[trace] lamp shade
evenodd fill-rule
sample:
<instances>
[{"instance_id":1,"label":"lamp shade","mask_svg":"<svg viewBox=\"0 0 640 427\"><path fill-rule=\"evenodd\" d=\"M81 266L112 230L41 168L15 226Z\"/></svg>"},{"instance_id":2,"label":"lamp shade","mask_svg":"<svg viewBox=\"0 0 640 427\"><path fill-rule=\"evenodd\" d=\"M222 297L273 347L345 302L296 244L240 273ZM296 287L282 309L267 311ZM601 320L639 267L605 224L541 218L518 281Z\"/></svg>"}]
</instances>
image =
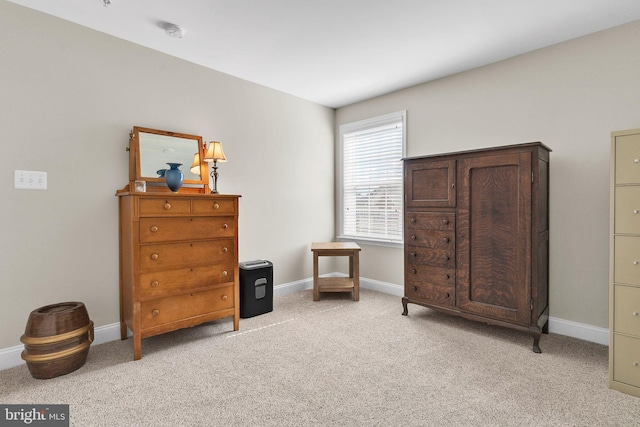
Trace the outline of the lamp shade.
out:
<instances>
[{"instance_id":1,"label":"lamp shade","mask_svg":"<svg viewBox=\"0 0 640 427\"><path fill-rule=\"evenodd\" d=\"M194 156L192 164L190 169L191 173L195 174L196 175L200 175L200 162L199 153L195 153Z\"/></svg>"},{"instance_id":2,"label":"lamp shade","mask_svg":"<svg viewBox=\"0 0 640 427\"><path fill-rule=\"evenodd\" d=\"M226 162L227 160L224 154L221 142L214 141L210 141L207 151L205 155L204 160L206 162L218 161L219 162Z\"/></svg>"}]
</instances>

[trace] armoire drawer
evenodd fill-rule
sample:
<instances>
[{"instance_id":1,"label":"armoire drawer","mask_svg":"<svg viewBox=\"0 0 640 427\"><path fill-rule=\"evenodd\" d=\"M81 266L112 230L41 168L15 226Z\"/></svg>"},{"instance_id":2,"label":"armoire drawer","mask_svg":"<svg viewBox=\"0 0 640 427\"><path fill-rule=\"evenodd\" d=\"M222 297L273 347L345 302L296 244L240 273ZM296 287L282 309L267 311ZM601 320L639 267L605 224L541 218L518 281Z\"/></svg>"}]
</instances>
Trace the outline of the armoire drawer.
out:
<instances>
[{"instance_id":1,"label":"armoire drawer","mask_svg":"<svg viewBox=\"0 0 640 427\"><path fill-rule=\"evenodd\" d=\"M615 350L613 358L613 380L617 381L637 387L640 387L640 338L629 337L624 335L614 334L614 342Z\"/></svg>"},{"instance_id":2,"label":"armoire drawer","mask_svg":"<svg viewBox=\"0 0 640 427\"><path fill-rule=\"evenodd\" d=\"M442 231L418 229L408 229L408 238L407 245L411 246L435 248L440 249L455 250L455 235L453 231Z\"/></svg>"},{"instance_id":3,"label":"armoire drawer","mask_svg":"<svg viewBox=\"0 0 640 427\"><path fill-rule=\"evenodd\" d=\"M192 266L216 263L227 264L234 262L235 250L234 239L223 239L221 240L200 241L188 243L154 244L140 246L140 267L142 270L179 268L188 265Z\"/></svg>"},{"instance_id":4,"label":"armoire drawer","mask_svg":"<svg viewBox=\"0 0 640 427\"><path fill-rule=\"evenodd\" d=\"M615 258L614 263L614 282L635 285L640 285L640 237L626 236L614 236L614 243Z\"/></svg>"},{"instance_id":5,"label":"armoire drawer","mask_svg":"<svg viewBox=\"0 0 640 427\"><path fill-rule=\"evenodd\" d=\"M189 199L184 199L152 198L140 198L138 202L139 212L140 216L157 215L180 215L189 214L191 210L191 203Z\"/></svg>"},{"instance_id":6,"label":"armoire drawer","mask_svg":"<svg viewBox=\"0 0 640 427\"><path fill-rule=\"evenodd\" d=\"M407 271L405 274L405 280L408 282L417 282L430 285L449 287L455 287L455 269L449 268L436 267L427 265L418 265L409 263L407 267Z\"/></svg>"},{"instance_id":7,"label":"armoire drawer","mask_svg":"<svg viewBox=\"0 0 640 427\"><path fill-rule=\"evenodd\" d=\"M640 186L622 186L615 188L615 233L632 234L640 234Z\"/></svg>"},{"instance_id":8,"label":"armoire drawer","mask_svg":"<svg viewBox=\"0 0 640 427\"><path fill-rule=\"evenodd\" d=\"M428 248L424 247L406 246L406 252L407 262L411 264L424 264L442 267L455 268L455 250Z\"/></svg>"},{"instance_id":9,"label":"armoire drawer","mask_svg":"<svg viewBox=\"0 0 640 427\"><path fill-rule=\"evenodd\" d=\"M614 324L615 332L636 336L640 338L640 287L614 285L614 292L615 305Z\"/></svg>"},{"instance_id":10,"label":"armoire drawer","mask_svg":"<svg viewBox=\"0 0 640 427\"><path fill-rule=\"evenodd\" d=\"M208 287L234 281L235 275L233 262L224 264L220 263L214 263L207 265L169 270L162 270L149 272L140 274L139 284L140 292L140 299L145 300L152 299L189 291L195 289Z\"/></svg>"},{"instance_id":11,"label":"armoire drawer","mask_svg":"<svg viewBox=\"0 0 640 427\"><path fill-rule=\"evenodd\" d=\"M451 307L455 306L455 286L440 286L427 284L416 282L407 282L405 285L405 293L408 298L434 304L449 306Z\"/></svg>"},{"instance_id":12,"label":"armoire drawer","mask_svg":"<svg viewBox=\"0 0 640 427\"><path fill-rule=\"evenodd\" d=\"M141 323L143 329L180 320L234 307L234 296L233 285L204 291L189 293L174 296L141 302Z\"/></svg>"},{"instance_id":13,"label":"armoire drawer","mask_svg":"<svg viewBox=\"0 0 640 427\"><path fill-rule=\"evenodd\" d=\"M408 229L425 229L432 230L455 231L455 214L451 213L435 212L409 212L406 217L406 221Z\"/></svg>"},{"instance_id":14,"label":"armoire drawer","mask_svg":"<svg viewBox=\"0 0 640 427\"><path fill-rule=\"evenodd\" d=\"M158 217L140 218L140 243L149 243L208 239L218 237L234 237L236 228L234 217L201 217L194 216L190 217Z\"/></svg>"}]
</instances>

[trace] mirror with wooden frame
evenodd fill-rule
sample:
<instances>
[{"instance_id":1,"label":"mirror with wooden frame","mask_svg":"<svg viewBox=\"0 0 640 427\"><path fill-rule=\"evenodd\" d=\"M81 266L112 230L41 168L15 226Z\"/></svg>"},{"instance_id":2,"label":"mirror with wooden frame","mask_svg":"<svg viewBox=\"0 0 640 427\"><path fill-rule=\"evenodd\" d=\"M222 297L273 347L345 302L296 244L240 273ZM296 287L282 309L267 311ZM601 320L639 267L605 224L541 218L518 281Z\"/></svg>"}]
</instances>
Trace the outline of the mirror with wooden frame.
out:
<instances>
[{"instance_id":1,"label":"mirror with wooden frame","mask_svg":"<svg viewBox=\"0 0 640 427\"><path fill-rule=\"evenodd\" d=\"M135 126L130 134L129 150L130 154L130 188L133 192L135 181L146 181L146 191L169 191L164 178L164 173L169 167L168 163L181 163L180 169L184 175L183 187L178 192L186 192L209 193L209 178L207 172L208 165L203 161L204 155L204 144L201 136L159 130Z\"/></svg>"}]
</instances>

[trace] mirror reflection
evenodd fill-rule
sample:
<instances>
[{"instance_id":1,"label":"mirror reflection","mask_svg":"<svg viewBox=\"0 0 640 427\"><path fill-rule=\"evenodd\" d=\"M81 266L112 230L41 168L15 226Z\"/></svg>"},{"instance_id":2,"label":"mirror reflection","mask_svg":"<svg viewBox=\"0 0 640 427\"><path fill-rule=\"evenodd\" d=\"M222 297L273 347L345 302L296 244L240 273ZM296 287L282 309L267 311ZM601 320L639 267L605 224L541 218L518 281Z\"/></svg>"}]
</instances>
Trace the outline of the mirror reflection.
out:
<instances>
[{"instance_id":1,"label":"mirror reflection","mask_svg":"<svg viewBox=\"0 0 640 427\"><path fill-rule=\"evenodd\" d=\"M139 150L140 172L141 177L146 178L164 178L164 173L169 167L168 163L181 163L180 169L184 174L185 181L190 180L200 181L201 177L200 173L192 173L191 166L194 158L194 154L199 152L199 141L182 137L157 134L139 131Z\"/></svg>"}]
</instances>

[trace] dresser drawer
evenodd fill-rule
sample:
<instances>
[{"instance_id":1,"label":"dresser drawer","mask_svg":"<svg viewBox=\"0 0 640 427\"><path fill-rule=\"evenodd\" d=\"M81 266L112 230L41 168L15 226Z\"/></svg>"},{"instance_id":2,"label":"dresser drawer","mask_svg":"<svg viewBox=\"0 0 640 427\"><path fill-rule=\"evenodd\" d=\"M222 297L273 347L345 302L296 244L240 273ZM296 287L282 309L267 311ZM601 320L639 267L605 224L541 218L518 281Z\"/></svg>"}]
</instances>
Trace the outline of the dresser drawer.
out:
<instances>
[{"instance_id":1,"label":"dresser drawer","mask_svg":"<svg viewBox=\"0 0 640 427\"><path fill-rule=\"evenodd\" d=\"M423 229L449 231L455 231L455 214L451 213L431 212L408 212L406 220L408 229Z\"/></svg>"},{"instance_id":2,"label":"dresser drawer","mask_svg":"<svg viewBox=\"0 0 640 427\"><path fill-rule=\"evenodd\" d=\"M143 270L156 269L168 269L189 266L205 265L214 263L225 264L233 263L235 255L235 246L233 239L202 241L186 243L142 245L140 248L140 267Z\"/></svg>"},{"instance_id":3,"label":"dresser drawer","mask_svg":"<svg viewBox=\"0 0 640 427\"><path fill-rule=\"evenodd\" d=\"M225 264L213 264L188 268L155 271L141 274L139 279L140 299L144 300L153 299L201 288L212 286L234 281L235 277L234 266L232 262Z\"/></svg>"},{"instance_id":4,"label":"dresser drawer","mask_svg":"<svg viewBox=\"0 0 640 427\"><path fill-rule=\"evenodd\" d=\"M627 284L640 285L640 237L624 236L615 236L614 241L615 258L614 265L614 281L617 283L623 283Z\"/></svg>"},{"instance_id":5,"label":"dresser drawer","mask_svg":"<svg viewBox=\"0 0 640 427\"><path fill-rule=\"evenodd\" d=\"M415 282L407 282L405 285L405 293L408 298L434 304L448 306L452 307L455 306L455 287L451 286L440 286Z\"/></svg>"},{"instance_id":6,"label":"dresser drawer","mask_svg":"<svg viewBox=\"0 0 640 427\"><path fill-rule=\"evenodd\" d=\"M208 239L218 237L234 237L236 228L234 217L182 217L178 218L156 217L140 219L140 243L149 243Z\"/></svg>"},{"instance_id":7,"label":"dresser drawer","mask_svg":"<svg viewBox=\"0 0 640 427\"><path fill-rule=\"evenodd\" d=\"M438 249L422 247L407 246L406 249L407 264L423 264L451 268L455 268L455 251L444 249Z\"/></svg>"},{"instance_id":8,"label":"dresser drawer","mask_svg":"<svg viewBox=\"0 0 640 427\"><path fill-rule=\"evenodd\" d=\"M443 249L447 249L453 251L455 247L455 236L453 231L440 231L417 229L409 229L407 235L408 233L407 245L412 246L418 246Z\"/></svg>"},{"instance_id":9,"label":"dresser drawer","mask_svg":"<svg viewBox=\"0 0 640 427\"><path fill-rule=\"evenodd\" d=\"M233 286L219 288L198 292L188 293L159 299L141 302L141 317L142 329L147 328L202 315L209 313L234 307L234 295Z\"/></svg>"},{"instance_id":10,"label":"dresser drawer","mask_svg":"<svg viewBox=\"0 0 640 427\"><path fill-rule=\"evenodd\" d=\"M614 290L615 309L614 322L615 332L622 333L630 335L634 335L640 338L640 288L627 286L615 285Z\"/></svg>"},{"instance_id":11,"label":"dresser drawer","mask_svg":"<svg viewBox=\"0 0 640 427\"><path fill-rule=\"evenodd\" d=\"M640 186L629 186L627 187L617 187L615 190L615 233L619 233L640 234Z\"/></svg>"},{"instance_id":12,"label":"dresser drawer","mask_svg":"<svg viewBox=\"0 0 640 427\"><path fill-rule=\"evenodd\" d=\"M155 215L180 215L189 214L191 210L191 203L190 199L178 199L156 198L139 198L138 206L140 215L142 216Z\"/></svg>"},{"instance_id":13,"label":"dresser drawer","mask_svg":"<svg viewBox=\"0 0 640 427\"><path fill-rule=\"evenodd\" d=\"M614 337L613 376L614 380L623 383L637 387L640 387L640 338L636 338L615 334Z\"/></svg>"},{"instance_id":14,"label":"dresser drawer","mask_svg":"<svg viewBox=\"0 0 640 427\"><path fill-rule=\"evenodd\" d=\"M634 134L616 137L615 174L615 184L640 184L640 134Z\"/></svg>"},{"instance_id":15,"label":"dresser drawer","mask_svg":"<svg viewBox=\"0 0 640 427\"><path fill-rule=\"evenodd\" d=\"M455 269L449 268L436 267L427 265L418 265L409 263L407 267L407 271L405 275L405 280L408 282L417 282L429 285L451 287L455 287Z\"/></svg>"},{"instance_id":16,"label":"dresser drawer","mask_svg":"<svg viewBox=\"0 0 640 427\"><path fill-rule=\"evenodd\" d=\"M217 214L226 215L235 213L235 200L225 199L201 200L193 200L192 207L192 212L195 214Z\"/></svg>"}]
</instances>

